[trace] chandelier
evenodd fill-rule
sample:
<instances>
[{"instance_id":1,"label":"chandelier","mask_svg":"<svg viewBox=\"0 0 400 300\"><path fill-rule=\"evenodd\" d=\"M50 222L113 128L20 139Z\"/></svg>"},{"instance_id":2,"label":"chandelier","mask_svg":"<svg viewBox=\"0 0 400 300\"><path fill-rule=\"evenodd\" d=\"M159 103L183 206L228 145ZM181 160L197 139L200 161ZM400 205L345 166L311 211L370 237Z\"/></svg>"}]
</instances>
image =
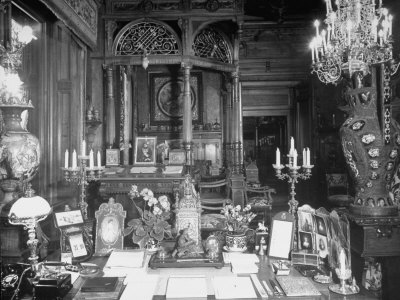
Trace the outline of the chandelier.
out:
<instances>
[{"instance_id":1,"label":"chandelier","mask_svg":"<svg viewBox=\"0 0 400 300\"><path fill-rule=\"evenodd\" d=\"M378 5L375 4L375 0L335 0L336 12L333 9L331 0L325 0L327 13L324 22L327 28L320 30L320 23L317 19L314 23L316 31L316 35L310 44L312 56L312 73L316 73L320 81L324 83L336 83L344 74L351 77L354 72L362 72L363 76L369 73L371 65L384 63L392 60L392 18L387 9L382 7L382 1L380 0Z\"/></svg>"},{"instance_id":2,"label":"chandelier","mask_svg":"<svg viewBox=\"0 0 400 300\"><path fill-rule=\"evenodd\" d=\"M17 71L21 68L22 62L22 56L23 48L35 38L32 33L32 28L29 26L22 26L13 20L11 21L11 41L5 45L0 44L0 104L12 104L10 102L21 101L23 97L23 93L22 88L23 82L21 81Z\"/></svg>"}]
</instances>

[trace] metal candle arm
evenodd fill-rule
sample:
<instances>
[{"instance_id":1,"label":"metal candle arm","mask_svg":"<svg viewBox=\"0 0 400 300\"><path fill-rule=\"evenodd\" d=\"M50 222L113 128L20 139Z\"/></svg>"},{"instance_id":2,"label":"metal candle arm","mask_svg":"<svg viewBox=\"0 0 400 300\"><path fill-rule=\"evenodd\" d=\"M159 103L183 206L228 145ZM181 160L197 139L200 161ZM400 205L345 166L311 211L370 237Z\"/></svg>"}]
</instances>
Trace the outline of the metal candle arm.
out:
<instances>
[{"instance_id":1,"label":"metal candle arm","mask_svg":"<svg viewBox=\"0 0 400 300\"><path fill-rule=\"evenodd\" d=\"M84 219L87 219L87 211L88 205L86 201L86 187L90 181L96 181L100 179L105 168L101 166L90 168L87 167L87 160L89 160L89 156L78 156L79 164L78 168L62 168L64 171L64 177L67 182L72 182L77 184L80 188L80 200L78 204L79 207L82 212Z\"/></svg>"},{"instance_id":2,"label":"metal candle arm","mask_svg":"<svg viewBox=\"0 0 400 300\"><path fill-rule=\"evenodd\" d=\"M310 178L312 174L311 175L311 170L315 165L309 165L307 166L303 165L302 167L298 166L293 166L292 164L280 165L273 164L273 166L276 171L276 176L281 180L287 179L291 189L290 194L291 198L288 203L289 205L289 211L294 217L297 211L298 202L295 198L296 193L295 190L295 184L298 183L298 179L306 180ZM286 166L290 172L286 173L282 173L282 169ZM298 171L303 167L303 173Z\"/></svg>"}]
</instances>

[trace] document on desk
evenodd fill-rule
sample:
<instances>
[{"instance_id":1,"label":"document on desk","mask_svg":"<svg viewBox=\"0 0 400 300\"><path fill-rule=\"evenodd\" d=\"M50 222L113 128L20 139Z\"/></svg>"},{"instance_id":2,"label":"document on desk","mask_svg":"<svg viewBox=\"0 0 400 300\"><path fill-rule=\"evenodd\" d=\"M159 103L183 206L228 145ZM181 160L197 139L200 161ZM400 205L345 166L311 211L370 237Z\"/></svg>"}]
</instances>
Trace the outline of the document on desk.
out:
<instances>
[{"instance_id":1,"label":"document on desk","mask_svg":"<svg viewBox=\"0 0 400 300\"><path fill-rule=\"evenodd\" d=\"M104 268L142 268L144 267L145 257L145 251L143 250L113 250Z\"/></svg>"},{"instance_id":2,"label":"document on desk","mask_svg":"<svg viewBox=\"0 0 400 300\"><path fill-rule=\"evenodd\" d=\"M168 280L167 288L166 293L166 300L175 299L182 299L186 300L189 299L202 299L207 300L207 291L206 276L202 275L180 276L170 276Z\"/></svg>"},{"instance_id":3,"label":"document on desk","mask_svg":"<svg viewBox=\"0 0 400 300\"><path fill-rule=\"evenodd\" d=\"M221 276L217 276L212 278L215 294L215 299L245 299L252 298L257 299L257 296L253 287L252 281L251 281L250 277L239 277Z\"/></svg>"},{"instance_id":4,"label":"document on desk","mask_svg":"<svg viewBox=\"0 0 400 300\"><path fill-rule=\"evenodd\" d=\"M130 300L134 299L147 300L152 300L159 280L159 275L150 275L146 274L143 276L128 275L125 280L126 287L124 291L121 296L120 300Z\"/></svg>"}]
</instances>

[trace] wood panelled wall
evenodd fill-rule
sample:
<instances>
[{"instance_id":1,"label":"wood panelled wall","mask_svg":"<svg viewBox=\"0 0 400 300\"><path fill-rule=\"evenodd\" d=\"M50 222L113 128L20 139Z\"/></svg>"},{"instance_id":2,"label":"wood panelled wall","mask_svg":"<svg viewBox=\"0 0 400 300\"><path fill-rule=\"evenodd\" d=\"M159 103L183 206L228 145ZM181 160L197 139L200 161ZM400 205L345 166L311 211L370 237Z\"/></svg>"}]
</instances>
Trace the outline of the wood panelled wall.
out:
<instances>
[{"instance_id":1,"label":"wood panelled wall","mask_svg":"<svg viewBox=\"0 0 400 300\"><path fill-rule=\"evenodd\" d=\"M35 108L32 112L30 119L32 133L37 135L41 143L42 152L39 172L34 181L34 188L53 205L59 203L61 199L72 200L75 188L66 184L63 177L63 173L61 169L64 165L64 153L67 148L71 154L73 149L80 149L83 133L83 119L85 107L86 83L87 48L61 21L52 24L42 23L42 32L37 46L40 51L35 51L37 68L38 84L31 87L37 91L32 92L32 101Z\"/></svg>"}]
</instances>

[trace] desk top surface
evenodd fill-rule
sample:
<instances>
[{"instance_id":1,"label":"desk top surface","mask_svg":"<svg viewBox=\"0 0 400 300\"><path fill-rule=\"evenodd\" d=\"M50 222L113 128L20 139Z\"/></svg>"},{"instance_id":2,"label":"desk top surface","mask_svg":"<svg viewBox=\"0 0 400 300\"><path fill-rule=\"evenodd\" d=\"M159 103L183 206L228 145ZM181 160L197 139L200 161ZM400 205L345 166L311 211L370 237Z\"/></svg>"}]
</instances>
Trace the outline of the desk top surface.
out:
<instances>
[{"instance_id":1,"label":"desk top surface","mask_svg":"<svg viewBox=\"0 0 400 300\"><path fill-rule=\"evenodd\" d=\"M146 276L152 277L157 276L158 283L153 293L152 300L166 299L165 291L168 278L172 275L180 275L189 276L195 274L204 274L207 280L208 299L215 299L211 279L214 276L236 276L231 272L229 264L227 265L221 269L211 268L161 268L153 270L149 268L144 269L142 275L142 280L145 280ZM351 299L379 299L368 291L361 287L360 293L353 295L343 296L329 291L327 284L313 283L320 292L321 296L296 297L278 296L271 296L267 299ZM264 280L269 283L270 278L271 279L275 280L275 274L273 273L270 261L267 256L260 256L260 267L257 275L260 281ZM64 299L73 299L85 280L83 277L79 277L75 282L73 288ZM100 267L103 268L107 260L107 257L93 257L90 262L96 264ZM292 268L288 276L301 277L303 276ZM258 296L256 299L261 299L255 288L255 290ZM241 274L240 276L250 276Z\"/></svg>"}]
</instances>

